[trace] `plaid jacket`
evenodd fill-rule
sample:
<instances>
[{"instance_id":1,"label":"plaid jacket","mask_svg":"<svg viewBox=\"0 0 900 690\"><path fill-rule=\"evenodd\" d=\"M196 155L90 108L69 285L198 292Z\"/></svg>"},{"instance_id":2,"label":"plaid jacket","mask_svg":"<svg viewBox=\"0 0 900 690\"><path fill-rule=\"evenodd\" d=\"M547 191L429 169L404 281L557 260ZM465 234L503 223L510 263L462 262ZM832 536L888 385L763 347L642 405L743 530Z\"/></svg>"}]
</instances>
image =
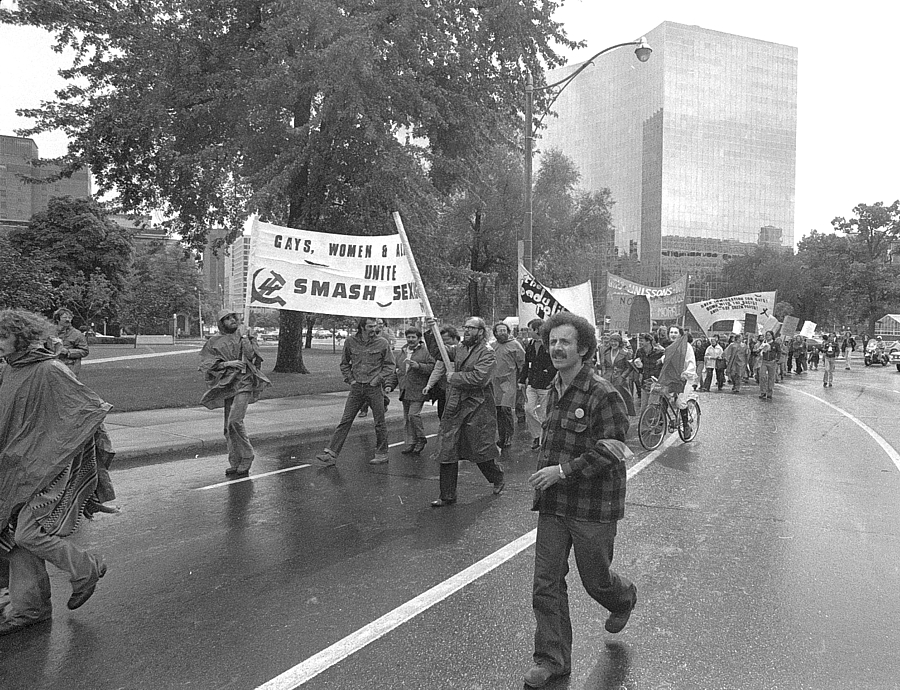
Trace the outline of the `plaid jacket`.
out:
<instances>
[{"instance_id":1,"label":"plaid jacket","mask_svg":"<svg viewBox=\"0 0 900 690\"><path fill-rule=\"evenodd\" d=\"M560 398L558 390L558 376L550 390L547 419L543 426L542 447L538 469L553 465L561 465L566 477L546 490L535 492L533 510L549 514L592 521L607 522L620 520L624 514L626 490L626 472L625 459L632 454L624 444L629 422L624 402L613 386L595 374L589 365L585 365Z\"/></svg>"}]
</instances>

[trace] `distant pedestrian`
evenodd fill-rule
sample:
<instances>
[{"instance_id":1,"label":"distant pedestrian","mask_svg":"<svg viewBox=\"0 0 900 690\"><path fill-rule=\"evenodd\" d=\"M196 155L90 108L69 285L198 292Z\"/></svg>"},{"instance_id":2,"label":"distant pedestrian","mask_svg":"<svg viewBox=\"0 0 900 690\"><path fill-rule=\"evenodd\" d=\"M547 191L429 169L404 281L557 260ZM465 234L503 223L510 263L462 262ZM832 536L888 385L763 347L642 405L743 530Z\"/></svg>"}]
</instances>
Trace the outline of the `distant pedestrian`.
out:
<instances>
[{"instance_id":1,"label":"distant pedestrian","mask_svg":"<svg viewBox=\"0 0 900 690\"><path fill-rule=\"evenodd\" d=\"M50 620L52 613L51 586L44 562L50 562L68 575L73 589L67 604L69 609L79 608L90 598L107 569L104 561L64 538L74 533L86 512L88 499L93 493L97 483L96 434L111 406L81 384L45 345L52 326L44 317L22 310L0 310L0 357L7 361L0 384L0 549L9 563L9 600L0 618L0 636Z\"/></svg>"},{"instance_id":2,"label":"distant pedestrian","mask_svg":"<svg viewBox=\"0 0 900 690\"><path fill-rule=\"evenodd\" d=\"M395 354L395 371L387 380L386 390L391 391L398 387L400 391L400 400L403 407L406 445L401 451L402 454L420 454L427 443L421 412L426 398L424 390L435 365L435 359L429 352L422 338L422 331L416 327L410 327L405 330L406 345Z\"/></svg>"},{"instance_id":3,"label":"distant pedestrian","mask_svg":"<svg viewBox=\"0 0 900 690\"><path fill-rule=\"evenodd\" d=\"M85 334L72 325L73 314L68 308L60 308L55 311L53 317L57 327L54 340L50 339L55 346L54 351L62 362L77 376L80 374L81 360L89 354L88 344Z\"/></svg>"},{"instance_id":4,"label":"distant pedestrian","mask_svg":"<svg viewBox=\"0 0 900 690\"><path fill-rule=\"evenodd\" d=\"M704 355L705 375L703 383L700 388L701 391L710 391L713 376L715 373L717 388L721 392L725 382L725 375L726 363L724 357L724 350L720 344L718 335L713 335Z\"/></svg>"},{"instance_id":5,"label":"distant pedestrian","mask_svg":"<svg viewBox=\"0 0 900 690\"><path fill-rule=\"evenodd\" d=\"M224 408L224 434L227 440L227 447L229 468L225 470L226 477L247 477L254 458L254 451L244 425L244 419L248 406L258 400L263 390L272 383L260 372L259 367L263 361L255 338L241 332L237 312L223 308L217 315L218 335L210 337L203 346L200 355L200 371L204 374L207 391L201 399L200 403L209 409Z\"/></svg>"},{"instance_id":6,"label":"distant pedestrian","mask_svg":"<svg viewBox=\"0 0 900 690\"><path fill-rule=\"evenodd\" d=\"M518 382L525 388L526 401L525 406L527 428L532 440L531 450L540 448L542 425L548 413L547 405L551 384L556 375L556 371L549 353L540 335L544 322L540 319L534 319L527 325L535 334L528 344L525 351L525 363Z\"/></svg>"},{"instance_id":7,"label":"distant pedestrian","mask_svg":"<svg viewBox=\"0 0 900 690\"><path fill-rule=\"evenodd\" d=\"M839 354L840 347L838 343L836 333L830 336L826 334L820 347L824 371L823 382L823 387L833 387L833 379L836 361Z\"/></svg>"},{"instance_id":8,"label":"distant pedestrian","mask_svg":"<svg viewBox=\"0 0 900 690\"><path fill-rule=\"evenodd\" d=\"M634 371L630 364L633 354L631 350L627 348L621 335L613 332L609 337L608 346L599 354L600 375L612 384L621 395L625 404L628 415L633 416L635 412L632 390L632 378Z\"/></svg>"},{"instance_id":9,"label":"distant pedestrian","mask_svg":"<svg viewBox=\"0 0 900 690\"><path fill-rule=\"evenodd\" d=\"M388 439L385 419L384 386L393 372L395 367L390 344L387 340L376 333L376 318L364 317L358 320L356 333L345 340L340 367L344 380L350 387L342 417L327 447L315 457L318 467L330 467L335 465L357 414L366 401L373 412L376 435L376 451L369 463L375 465L388 463Z\"/></svg>"},{"instance_id":10,"label":"distant pedestrian","mask_svg":"<svg viewBox=\"0 0 900 690\"><path fill-rule=\"evenodd\" d=\"M727 373L732 383L732 392L739 394L746 373L749 354L749 350L747 346L743 341L743 334L736 334L734 339L726 348L723 355L725 360Z\"/></svg>"},{"instance_id":11,"label":"distant pedestrian","mask_svg":"<svg viewBox=\"0 0 900 690\"><path fill-rule=\"evenodd\" d=\"M438 418L441 419L446 405L446 383L445 378L441 378L435 384L431 386L429 393L430 399L436 401ZM456 328L452 325L447 324L440 327L439 333L446 348L452 348L460 343L461 339ZM430 331L425 333L425 341L433 358L437 361L441 356L440 351L432 336Z\"/></svg>"},{"instance_id":12,"label":"distant pedestrian","mask_svg":"<svg viewBox=\"0 0 900 690\"><path fill-rule=\"evenodd\" d=\"M662 360L665 350L656 343L655 336L651 333L640 334L638 341L638 350L633 362L640 373L641 403L639 414L643 414L644 410L653 402L654 395L650 392L655 379L658 380L662 366Z\"/></svg>"},{"instance_id":13,"label":"distant pedestrian","mask_svg":"<svg viewBox=\"0 0 900 690\"><path fill-rule=\"evenodd\" d=\"M855 349L856 344L850 332L846 331L841 347L842 349L842 353L845 359L845 370L851 370L851 354Z\"/></svg>"},{"instance_id":14,"label":"distant pedestrian","mask_svg":"<svg viewBox=\"0 0 900 690\"><path fill-rule=\"evenodd\" d=\"M493 486L493 493L498 496L505 487L504 473L497 461L500 452L496 444L497 434L497 420L491 375L495 362L495 353L486 343L487 329L484 319L471 317L465 321L463 342L447 350L452 367L447 369L442 359L437 362L425 390L426 394L436 382L446 375L447 387L447 403L440 423L438 461L440 465L440 497L430 504L436 508L452 505L457 501L458 463L461 459L474 462L484 476ZM426 322L429 329L434 322L428 318Z\"/></svg>"},{"instance_id":15,"label":"distant pedestrian","mask_svg":"<svg viewBox=\"0 0 900 690\"><path fill-rule=\"evenodd\" d=\"M621 396L613 386L593 372L591 364L597 344L593 326L584 319L565 311L549 317L543 329L544 339L558 373L551 388L548 416L537 471L528 479L535 493L532 509L538 512L532 602L536 624L532 667L524 675L525 684L536 689L571 671L572 632L566 583L570 552L574 548L579 575L587 593L610 613L605 623L606 632L619 633L626 625L637 602L636 586L627 578L611 569L617 524L624 515L626 492L626 460L633 455L624 443L630 422Z\"/></svg>"},{"instance_id":16,"label":"distant pedestrian","mask_svg":"<svg viewBox=\"0 0 900 690\"><path fill-rule=\"evenodd\" d=\"M759 373L760 399L772 399L775 381L781 356L781 345L776 339L773 331L769 330L765 334L764 340L760 346L759 351Z\"/></svg>"},{"instance_id":17,"label":"distant pedestrian","mask_svg":"<svg viewBox=\"0 0 900 690\"><path fill-rule=\"evenodd\" d=\"M519 375L525 363L525 352L521 343L516 339L512 338L508 326L502 321L493 326L495 364L491 375L498 426L498 436L497 445L502 449L511 445L515 427L515 407Z\"/></svg>"}]
</instances>

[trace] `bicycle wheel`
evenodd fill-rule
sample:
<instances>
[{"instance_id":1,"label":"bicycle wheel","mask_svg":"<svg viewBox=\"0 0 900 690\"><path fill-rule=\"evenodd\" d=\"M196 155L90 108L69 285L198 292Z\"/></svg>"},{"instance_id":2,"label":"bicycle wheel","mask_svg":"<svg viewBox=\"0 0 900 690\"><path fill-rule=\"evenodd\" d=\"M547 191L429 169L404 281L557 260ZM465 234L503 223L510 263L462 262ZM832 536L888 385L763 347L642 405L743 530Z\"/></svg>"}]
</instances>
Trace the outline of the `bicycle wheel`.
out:
<instances>
[{"instance_id":1,"label":"bicycle wheel","mask_svg":"<svg viewBox=\"0 0 900 690\"><path fill-rule=\"evenodd\" d=\"M679 410L678 414L679 418L678 427L678 433L683 442L691 442L696 436L700 426L700 407L696 400L688 400L686 410L687 415L688 428L685 430L684 418Z\"/></svg>"},{"instance_id":2,"label":"bicycle wheel","mask_svg":"<svg viewBox=\"0 0 900 690\"><path fill-rule=\"evenodd\" d=\"M661 444L666 432L667 424L666 416L660 403L655 403L648 406L640 416L638 424L638 434L641 445L648 450L652 450L656 448Z\"/></svg>"}]
</instances>

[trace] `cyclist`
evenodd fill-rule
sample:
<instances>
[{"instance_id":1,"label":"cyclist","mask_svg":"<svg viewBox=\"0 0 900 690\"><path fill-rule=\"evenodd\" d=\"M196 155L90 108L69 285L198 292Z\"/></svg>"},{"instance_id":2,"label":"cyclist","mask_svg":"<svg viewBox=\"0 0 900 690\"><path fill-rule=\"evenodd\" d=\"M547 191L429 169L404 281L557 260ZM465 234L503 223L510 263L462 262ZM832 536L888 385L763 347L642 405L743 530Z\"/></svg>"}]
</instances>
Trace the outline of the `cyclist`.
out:
<instances>
[{"instance_id":1,"label":"cyclist","mask_svg":"<svg viewBox=\"0 0 900 690\"><path fill-rule=\"evenodd\" d=\"M697 378L695 356L693 348L689 345L689 337L682 328L672 325L668 332L668 337L671 342L665 349L662 368L659 375L659 384L673 399L673 407L680 409L685 433L688 437L691 432L687 409L687 396L684 391L687 385L687 391L691 391Z\"/></svg>"}]
</instances>

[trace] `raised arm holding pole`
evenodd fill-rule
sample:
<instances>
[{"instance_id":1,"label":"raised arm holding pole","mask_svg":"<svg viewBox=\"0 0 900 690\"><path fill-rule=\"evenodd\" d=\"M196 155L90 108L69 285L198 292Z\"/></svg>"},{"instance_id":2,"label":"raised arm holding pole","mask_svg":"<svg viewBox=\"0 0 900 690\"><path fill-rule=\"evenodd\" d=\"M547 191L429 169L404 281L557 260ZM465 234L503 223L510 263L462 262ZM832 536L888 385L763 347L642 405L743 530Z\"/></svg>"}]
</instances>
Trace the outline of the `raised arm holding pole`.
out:
<instances>
[{"instance_id":1,"label":"raised arm holding pole","mask_svg":"<svg viewBox=\"0 0 900 690\"><path fill-rule=\"evenodd\" d=\"M425 312L426 317L434 321L434 315L419 271L401 218L399 212L393 212L392 215L416 284ZM452 371L449 355L440 333L437 323L433 321L432 326L433 333L441 354L447 372Z\"/></svg>"}]
</instances>

